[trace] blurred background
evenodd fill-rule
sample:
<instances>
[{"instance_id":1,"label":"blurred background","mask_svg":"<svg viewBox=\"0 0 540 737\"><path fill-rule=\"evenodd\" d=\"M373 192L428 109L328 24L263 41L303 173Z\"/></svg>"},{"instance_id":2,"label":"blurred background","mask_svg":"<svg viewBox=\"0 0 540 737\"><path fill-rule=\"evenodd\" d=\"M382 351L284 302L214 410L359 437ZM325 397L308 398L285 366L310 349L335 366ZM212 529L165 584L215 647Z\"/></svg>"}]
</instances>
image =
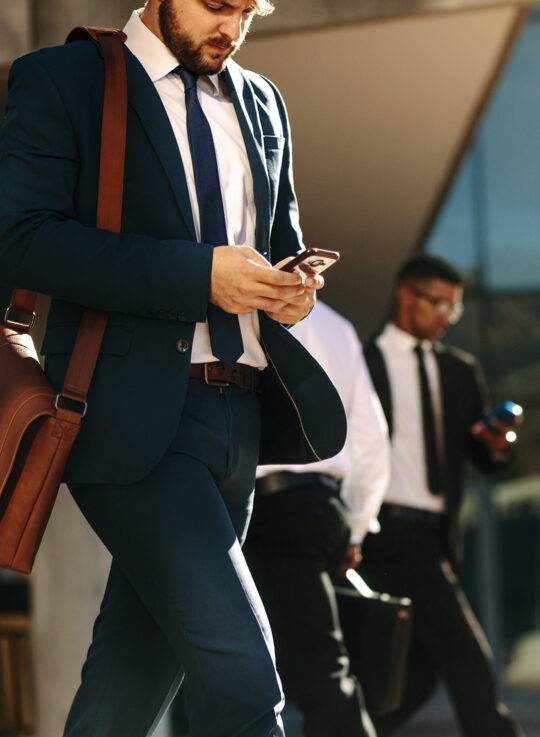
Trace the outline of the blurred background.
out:
<instances>
[{"instance_id":1,"label":"blurred background","mask_svg":"<svg viewBox=\"0 0 540 737\"><path fill-rule=\"evenodd\" d=\"M495 402L510 399L525 406L526 420L520 438L519 460L505 476L489 479L470 474L465 512L466 563L462 572L465 589L490 640L509 704L530 737L540 733L540 6L532 2L446 0L278 0L274 16L257 20L238 61L274 79L286 98L293 128L296 181L306 245L340 249L343 258L330 274L324 298L354 322L361 337L367 337L384 320L393 273L404 258L420 249L443 256L467 274L466 315L448 339L481 358ZM0 736L59 737L75 689L107 573L108 559L63 488L31 579L0 573ZM127 0L0 0L0 120L11 60L38 46L61 43L72 26L84 23L123 26L134 6ZM402 735L457 735L446 696L442 691ZM289 735L301 735L296 714L288 710ZM35 338L39 342L47 305L43 301ZM172 725L162 724L160 734L171 734Z\"/></svg>"}]
</instances>

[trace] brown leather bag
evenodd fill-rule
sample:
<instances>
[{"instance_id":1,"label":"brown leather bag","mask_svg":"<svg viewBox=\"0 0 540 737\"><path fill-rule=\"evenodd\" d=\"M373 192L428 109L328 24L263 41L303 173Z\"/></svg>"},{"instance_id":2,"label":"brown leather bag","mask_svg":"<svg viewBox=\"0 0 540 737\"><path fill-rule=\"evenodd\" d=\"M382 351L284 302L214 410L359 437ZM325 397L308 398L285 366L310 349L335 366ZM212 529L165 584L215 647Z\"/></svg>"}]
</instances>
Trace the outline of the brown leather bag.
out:
<instances>
[{"instance_id":1,"label":"brown leather bag","mask_svg":"<svg viewBox=\"0 0 540 737\"><path fill-rule=\"evenodd\" d=\"M84 312L62 391L58 394L49 383L42 370L29 332L35 319L36 294L21 290L14 290L0 332L0 566L27 574L31 572L34 560L55 501L69 455L87 408L87 396L107 323L107 313L89 310ZM66 42L91 38L96 43L104 59L105 79L97 218L97 227L119 233L121 224L127 117L127 82L123 46L126 36L120 30L81 26L70 33Z\"/></svg>"}]
</instances>

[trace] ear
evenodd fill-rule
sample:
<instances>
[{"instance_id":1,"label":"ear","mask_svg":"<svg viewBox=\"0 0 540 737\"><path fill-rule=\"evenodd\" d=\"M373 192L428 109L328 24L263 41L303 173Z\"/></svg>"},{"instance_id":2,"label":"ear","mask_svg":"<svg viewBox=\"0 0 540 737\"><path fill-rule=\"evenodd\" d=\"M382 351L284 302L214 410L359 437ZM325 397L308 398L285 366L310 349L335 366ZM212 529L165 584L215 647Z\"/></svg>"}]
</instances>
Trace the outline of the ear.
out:
<instances>
[{"instance_id":1,"label":"ear","mask_svg":"<svg viewBox=\"0 0 540 737\"><path fill-rule=\"evenodd\" d=\"M410 290L406 285L403 284L397 287L396 294L396 301L397 305L402 306L408 306L413 300L414 296Z\"/></svg>"}]
</instances>

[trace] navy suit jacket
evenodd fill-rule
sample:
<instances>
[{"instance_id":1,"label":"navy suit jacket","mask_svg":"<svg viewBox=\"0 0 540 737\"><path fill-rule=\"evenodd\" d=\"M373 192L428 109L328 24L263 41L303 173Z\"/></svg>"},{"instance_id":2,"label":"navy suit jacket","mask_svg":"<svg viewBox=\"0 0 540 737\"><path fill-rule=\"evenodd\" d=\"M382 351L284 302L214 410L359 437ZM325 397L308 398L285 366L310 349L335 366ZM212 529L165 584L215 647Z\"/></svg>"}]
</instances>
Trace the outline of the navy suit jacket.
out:
<instances>
[{"instance_id":1,"label":"navy suit jacket","mask_svg":"<svg viewBox=\"0 0 540 737\"><path fill-rule=\"evenodd\" d=\"M17 59L11 69L5 122L0 137L0 281L53 297L43 347L46 373L54 386L60 390L84 307L108 311L109 321L89 396L89 408L67 468L67 481L131 483L145 476L162 457L176 432L186 391L195 323L206 319L213 249L197 243L184 170L168 117L155 88L137 58L125 47L128 79L128 122L122 234L114 234L95 228L103 87L103 63L96 46L88 40L41 50ZM321 368L283 327L261 314L261 339L271 365L264 373L261 462L307 462L337 453L343 444L347 427L339 397ZM303 248L292 178L290 133L284 102L271 82L230 62L224 76L236 109L252 171L256 212L256 248L273 263ZM176 350L179 340L189 349L183 353Z\"/></svg>"}]
</instances>

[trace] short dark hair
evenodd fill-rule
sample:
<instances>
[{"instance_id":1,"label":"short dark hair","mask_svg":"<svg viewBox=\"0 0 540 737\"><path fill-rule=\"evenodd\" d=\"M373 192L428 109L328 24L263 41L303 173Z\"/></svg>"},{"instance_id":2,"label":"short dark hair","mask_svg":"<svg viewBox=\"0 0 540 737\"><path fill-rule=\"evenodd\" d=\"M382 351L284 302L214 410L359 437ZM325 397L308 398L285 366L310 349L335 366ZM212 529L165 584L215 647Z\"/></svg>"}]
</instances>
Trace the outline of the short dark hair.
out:
<instances>
[{"instance_id":1,"label":"short dark hair","mask_svg":"<svg viewBox=\"0 0 540 737\"><path fill-rule=\"evenodd\" d=\"M425 281L432 279L440 279L451 284L460 285L464 283L464 278L452 265L440 258L426 254L422 254L409 259L403 263L398 272L396 278L396 283L399 285L412 280Z\"/></svg>"}]
</instances>

